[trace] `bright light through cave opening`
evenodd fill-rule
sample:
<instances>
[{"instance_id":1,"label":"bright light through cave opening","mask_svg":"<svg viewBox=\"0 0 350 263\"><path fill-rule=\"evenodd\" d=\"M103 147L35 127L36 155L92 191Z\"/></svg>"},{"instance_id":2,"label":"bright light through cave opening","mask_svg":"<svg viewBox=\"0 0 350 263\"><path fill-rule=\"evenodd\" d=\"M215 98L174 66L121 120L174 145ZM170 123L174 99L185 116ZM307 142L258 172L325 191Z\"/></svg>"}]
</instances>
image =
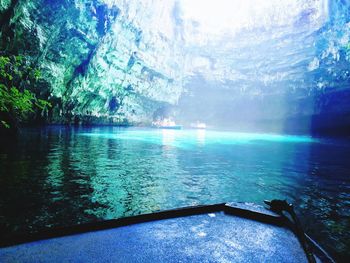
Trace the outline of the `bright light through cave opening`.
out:
<instances>
[{"instance_id":1,"label":"bright light through cave opening","mask_svg":"<svg viewBox=\"0 0 350 263\"><path fill-rule=\"evenodd\" d=\"M181 5L183 9L184 16L184 20L195 22L198 29L206 33L215 34L226 32L227 33L233 33L243 29L252 29L262 27L267 28L275 26L281 26L290 25L303 16L307 16L312 21L317 21L322 23L328 14L328 0L305 1L285 0L271 0L267 1L261 0L205 0L181 0Z\"/></svg>"}]
</instances>

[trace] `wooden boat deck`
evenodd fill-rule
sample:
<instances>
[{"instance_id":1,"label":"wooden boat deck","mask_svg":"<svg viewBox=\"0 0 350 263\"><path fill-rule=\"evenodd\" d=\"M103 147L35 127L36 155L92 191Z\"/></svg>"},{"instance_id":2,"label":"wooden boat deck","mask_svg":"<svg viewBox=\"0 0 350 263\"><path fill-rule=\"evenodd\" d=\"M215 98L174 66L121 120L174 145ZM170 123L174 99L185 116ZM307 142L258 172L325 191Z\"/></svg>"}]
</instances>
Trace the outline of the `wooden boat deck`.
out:
<instances>
[{"instance_id":1,"label":"wooden boat deck","mask_svg":"<svg viewBox=\"0 0 350 263\"><path fill-rule=\"evenodd\" d=\"M219 204L217 205L188 208L108 221L94 224L73 227L69 229L58 229L36 236L28 236L15 240L2 240L2 246L7 246L0 249L0 262L308 262L305 253L293 231L284 225L284 219L278 215L261 207L250 204ZM13 243L20 243L32 240L31 242L9 246ZM70 235L58 237L69 233ZM34 241L43 238L47 239Z\"/></svg>"}]
</instances>

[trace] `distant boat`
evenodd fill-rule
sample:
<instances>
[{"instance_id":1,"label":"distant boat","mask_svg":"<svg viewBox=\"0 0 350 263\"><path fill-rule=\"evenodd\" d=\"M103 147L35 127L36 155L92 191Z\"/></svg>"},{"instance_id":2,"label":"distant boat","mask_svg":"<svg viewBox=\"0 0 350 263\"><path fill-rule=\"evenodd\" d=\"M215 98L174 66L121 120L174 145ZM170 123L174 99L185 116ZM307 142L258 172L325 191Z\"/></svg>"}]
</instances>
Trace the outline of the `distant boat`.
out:
<instances>
[{"instance_id":1,"label":"distant boat","mask_svg":"<svg viewBox=\"0 0 350 263\"><path fill-rule=\"evenodd\" d=\"M156 121L152 123L153 127L161 129L174 129L178 130L182 129L182 125L178 125L173 121L170 119L163 119L165 120L157 121Z\"/></svg>"},{"instance_id":2,"label":"distant boat","mask_svg":"<svg viewBox=\"0 0 350 263\"><path fill-rule=\"evenodd\" d=\"M157 128L162 129L173 129L178 130L182 129L182 125L168 125L164 126L156 126Z\"/></svg>"},{"instance_id":3,"label":"distant boat","mask_svg":"<svg viewBox=\"0 0 350 263\"><path fill-rule=\"evenodd\" d=\"M191 128L198 129L206 129L207 127L205 123L196 122L198 123L193 123L191 124Z\"/></svg>"}]
</instances>

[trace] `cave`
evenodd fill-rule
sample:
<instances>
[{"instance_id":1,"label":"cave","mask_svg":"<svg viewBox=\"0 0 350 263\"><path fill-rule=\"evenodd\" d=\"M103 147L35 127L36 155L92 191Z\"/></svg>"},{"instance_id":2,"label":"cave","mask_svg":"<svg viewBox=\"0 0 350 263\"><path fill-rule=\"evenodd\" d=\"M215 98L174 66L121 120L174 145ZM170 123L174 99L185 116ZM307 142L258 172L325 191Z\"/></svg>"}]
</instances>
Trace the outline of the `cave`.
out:
<instances>
[{"instance_id":1,"label":"cave","mask_svg":"<svg viewBox=\"0 0 350 263\"><path fill-rule=\"evenodd\" d=\"M68 219L74 224L86 223L183 206L240 200L254 202L273 196L289 198L295 205L308 232L338 260L350 256L349 232L350 168L347 159L350 155L350 3L343 0L244 0L158 0L152 1L128 0L0 0L0 134L2 142L0 153L0 189L2 200L0 204L0 228L8 235L21 231L29 232L52 226L65 226ZM224 184L240 184L241 174L246 175L241 187L257 193L251 197L237 186L236 190L227 189ZM29 209L33 211L18 217L14 209ZM168 170L175 176L182 175L175 180L163 178ZM31 181L31 176L38 181L38 186ZM319 218L320 222L312 226L312 222ZM215 196L218 191L224 192L220 197ZM151 188L145 181L155 183ZM167 130L171 126L179 131ZM132 179L125 178L130 172ZM105 174L103 165L109 173Z\"/></svg>"}]
</instances>

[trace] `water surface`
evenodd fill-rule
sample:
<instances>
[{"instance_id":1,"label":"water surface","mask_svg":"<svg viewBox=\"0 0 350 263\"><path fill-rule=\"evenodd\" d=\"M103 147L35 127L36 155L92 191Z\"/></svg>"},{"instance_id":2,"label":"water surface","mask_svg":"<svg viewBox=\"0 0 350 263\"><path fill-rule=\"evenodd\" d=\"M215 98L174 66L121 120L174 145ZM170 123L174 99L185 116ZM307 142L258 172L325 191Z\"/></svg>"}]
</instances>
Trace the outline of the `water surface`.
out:
<instances>
[{"instance_id":1,"label":"water surface","mask_svg":"<svg viewBox=\"0 0 350 263\"><path fill-rule=\"evenodd\" d=\"M25 129L15 141L2 141L0 151L0 217L1 231L6 234L36 231L47 227L72 225L81 223L128 216L160 210L192 205L234 201L256 202L261 204L264 199L281 198L294 203L307 232L336 256L350 256L350 235L348 231L350 224L350 162L350 142L346 140L267 134L256 134L203 130L167 130L107 127L89 128L48 127L41 129Z\"/></svg>"}]
</instances>

